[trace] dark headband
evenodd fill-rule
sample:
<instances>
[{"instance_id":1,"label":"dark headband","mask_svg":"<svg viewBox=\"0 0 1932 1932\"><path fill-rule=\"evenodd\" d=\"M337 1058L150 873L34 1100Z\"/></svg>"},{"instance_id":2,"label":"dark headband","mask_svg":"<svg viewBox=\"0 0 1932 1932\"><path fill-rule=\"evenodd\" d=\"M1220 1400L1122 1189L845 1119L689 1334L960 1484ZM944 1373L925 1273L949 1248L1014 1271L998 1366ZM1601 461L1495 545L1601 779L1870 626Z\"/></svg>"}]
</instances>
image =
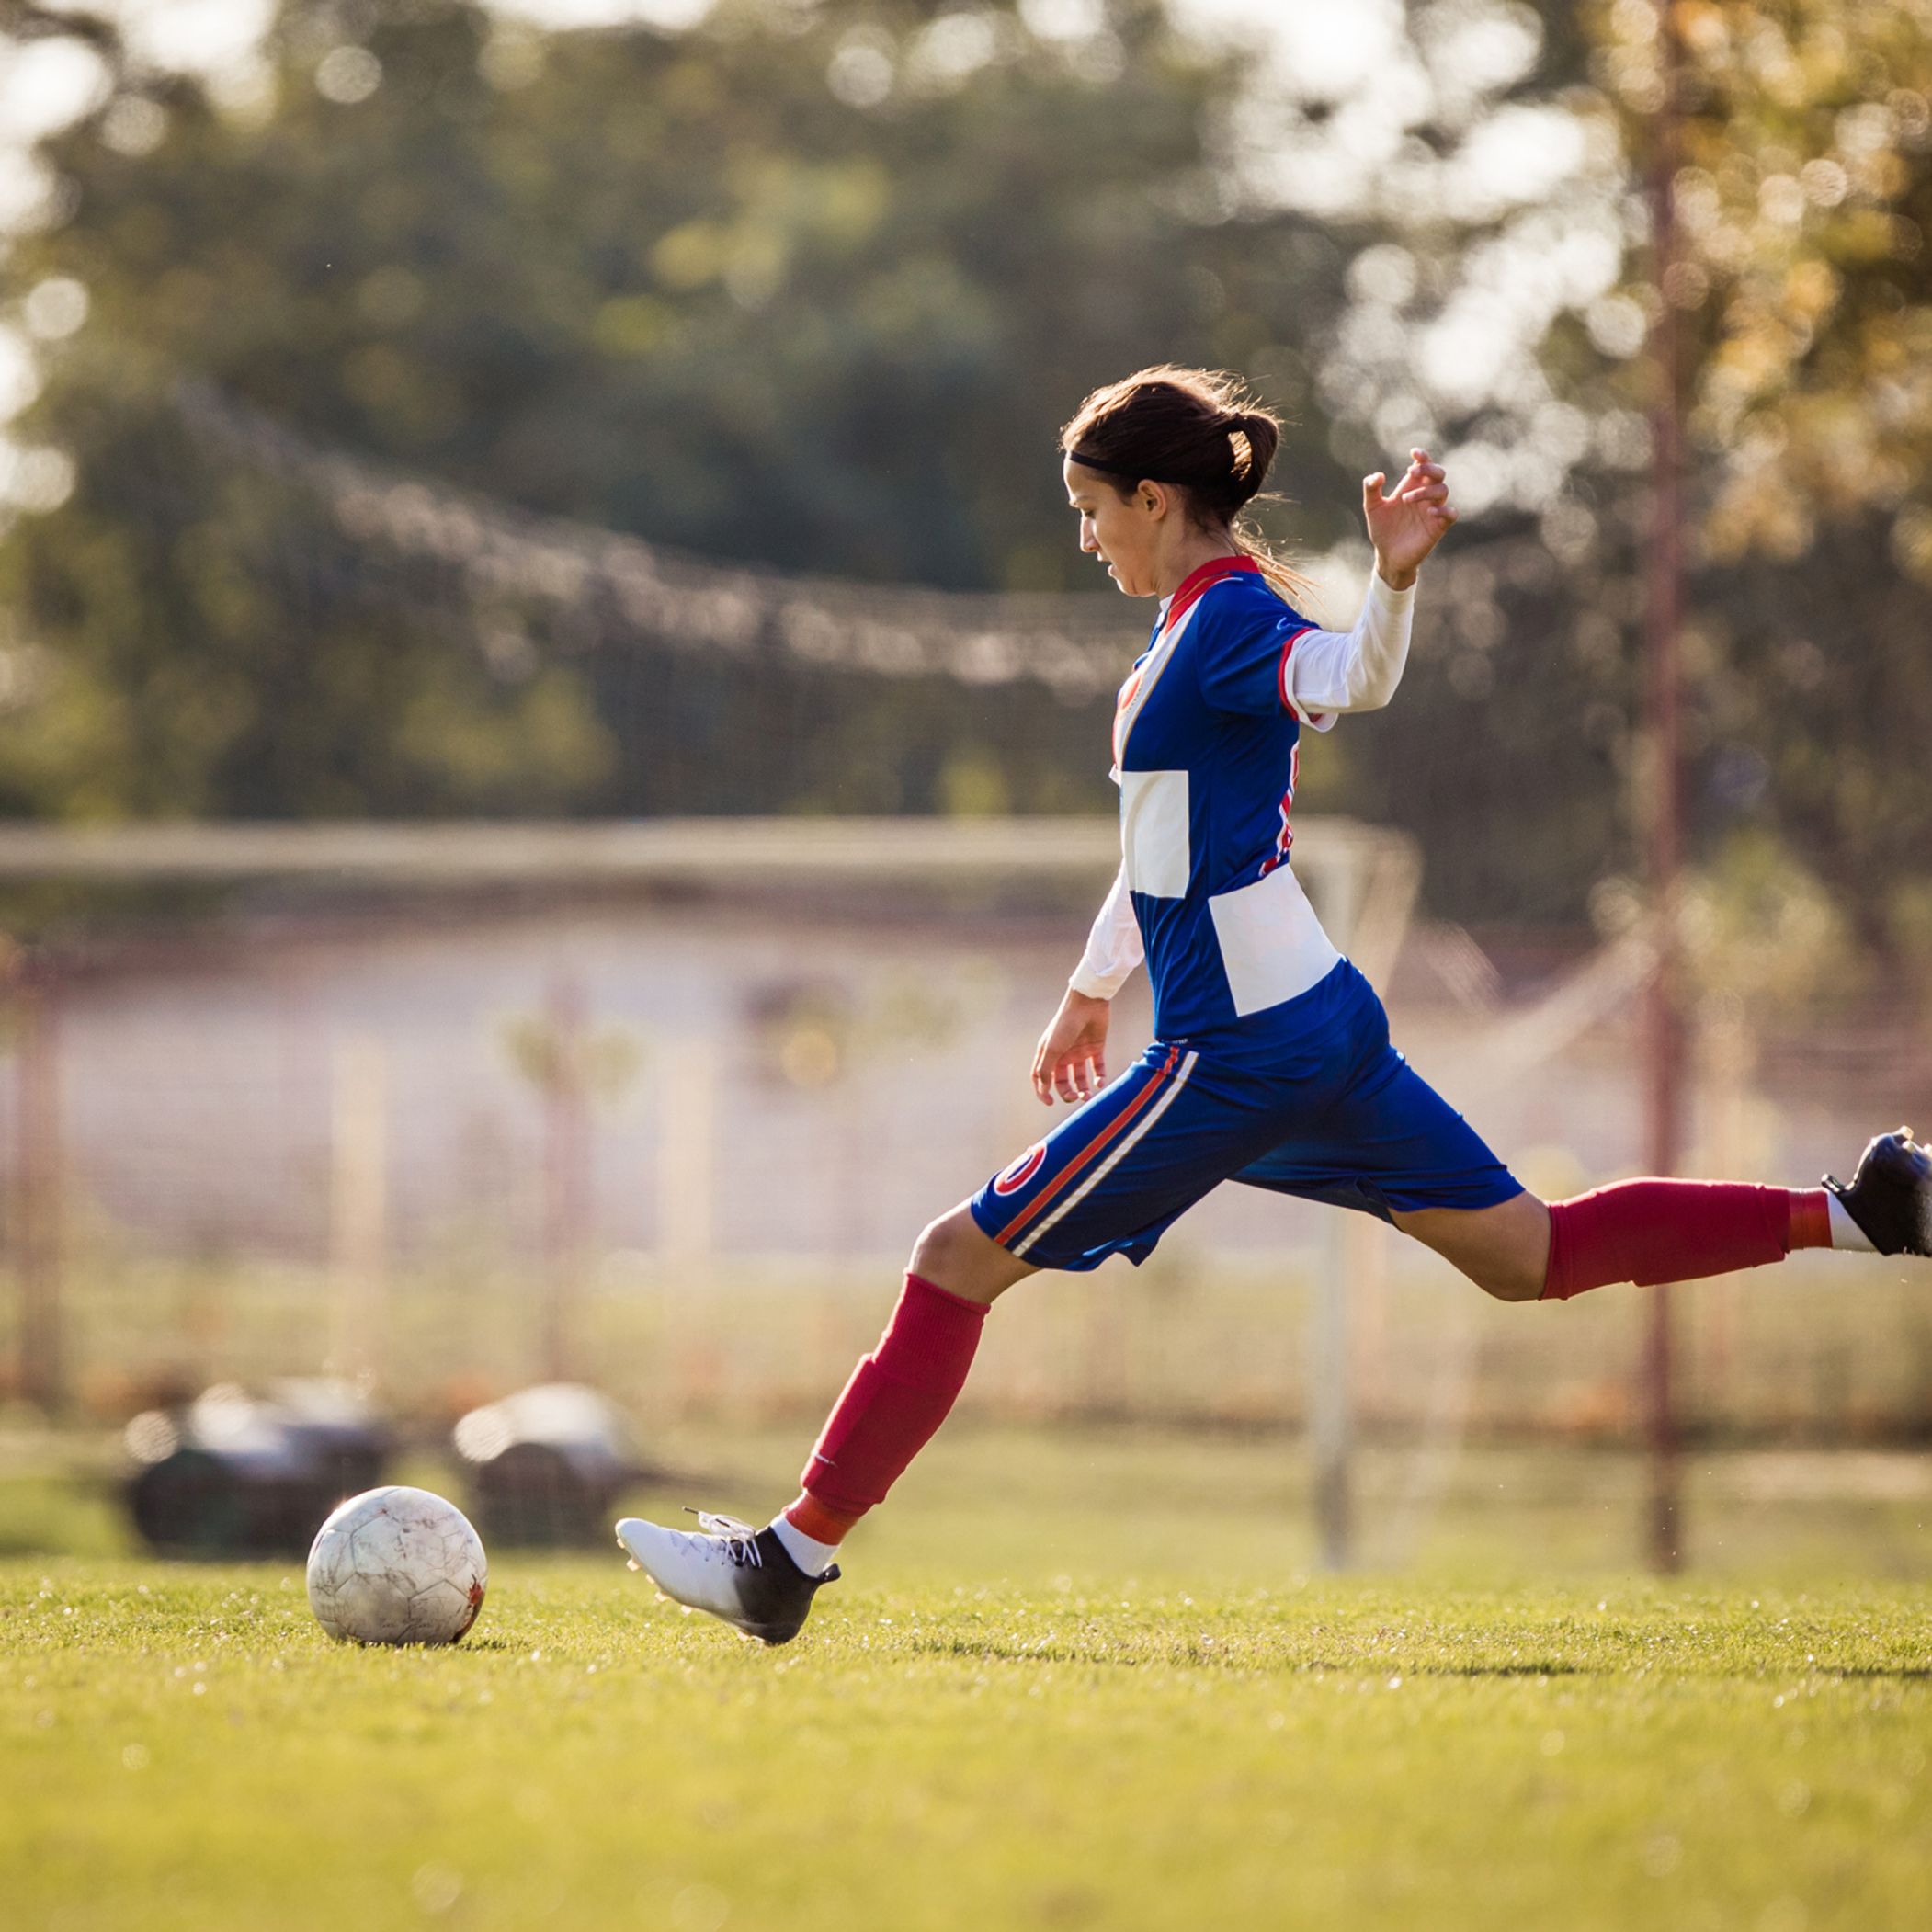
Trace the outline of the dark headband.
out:
<instances>
[{"instance_id":1,"label":"dark headband","mask_svg":"<svg viewBox=\"0 0 1932 1932\"><path fill-rule=\"evenodd\" d=\"M1143 479L1143 472L1084 453L1076 449L1066 451L1069 460L1086 467L1130 481L1137 482ZM1149 477L1144 480L1173 481L1178 480Z\"/></svg>"},{"instance_id":2,"label":"dark headband","mask_svg":"<svg viewBox=\"0 0 1932 1932\"><path fill-rule=\"evenodd\" d=\"M1200 476L1162 475L1116 462L1075 449L1064 452L1070 460L1084 466L1129 482L1156 481L1182 486L1198 487L1207 480ZM1238 422L1215 430L1217 438L1246 432Z\"/></svg>"}]
</instances>

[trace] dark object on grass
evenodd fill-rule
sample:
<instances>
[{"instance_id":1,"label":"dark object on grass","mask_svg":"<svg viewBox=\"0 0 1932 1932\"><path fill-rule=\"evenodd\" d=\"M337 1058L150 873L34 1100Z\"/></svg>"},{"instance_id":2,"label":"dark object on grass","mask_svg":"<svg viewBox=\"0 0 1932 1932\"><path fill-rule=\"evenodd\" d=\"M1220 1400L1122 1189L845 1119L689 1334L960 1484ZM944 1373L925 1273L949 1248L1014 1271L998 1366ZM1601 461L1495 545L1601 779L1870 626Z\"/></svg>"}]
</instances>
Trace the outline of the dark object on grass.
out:
<instances>
[{"instance_id":1,"label":"dark object on grass","mask_svg":"<svg viewBox=\"0 0 1932 1932\"><path fill-rule=\"evenodd\" d=\"M608 1542L611 1510L619 1494L641 1473L624 1419L609 1400L585 1386L558 1383L526 1389L465 1415L455 1426L453 1442L469 1471L469 1513L486 1543L551 1546L575 1544L601 1546Z\"/></svg>"},{"instance_id":2,"label":"dark object on grass","mask_svg":"<svg viewBox=\"0 0 1932 1932\"><path fill-rule=\"evenodd\" d=\"M137 1467L127 1485L127 1500L137 1533L156 1551L187 1557L305 1556L317 1529L338 1501L380 1483L391 1445L387 1433L355 1391L326 1381L281 1382L266 1400L229 1384L212 1387L181 1408L144 1412L129 1423L124 1438Z\"/></svg>"}]
</instances>

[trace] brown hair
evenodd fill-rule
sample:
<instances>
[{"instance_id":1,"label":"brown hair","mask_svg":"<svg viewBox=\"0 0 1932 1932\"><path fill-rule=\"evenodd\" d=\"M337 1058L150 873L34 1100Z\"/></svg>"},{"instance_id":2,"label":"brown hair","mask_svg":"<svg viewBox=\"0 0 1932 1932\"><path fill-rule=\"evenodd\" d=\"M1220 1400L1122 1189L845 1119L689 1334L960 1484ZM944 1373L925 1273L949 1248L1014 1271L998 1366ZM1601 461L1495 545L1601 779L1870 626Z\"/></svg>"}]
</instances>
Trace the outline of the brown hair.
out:
<instances>
[{"instance_id":1,"label":"brown hair","mask_svg":"<svg viewBox=\"0 0 1932 1932\"><path fill-rule=\"evenodd\" d=\"M1276 415L1256 403L1239 379L1231 374L1162 364L1093 391L1061 432L1060 448L1105 476L1123 497L1143 480L1173 484L1184 491L1189 517L1205 528L1225 528L1237 549L1255 557L1278 595L1300 599L1311 586L1276 556L1241 515L1260 491L1279 445L1281 426Z\"/></svg>"}]
</instances>

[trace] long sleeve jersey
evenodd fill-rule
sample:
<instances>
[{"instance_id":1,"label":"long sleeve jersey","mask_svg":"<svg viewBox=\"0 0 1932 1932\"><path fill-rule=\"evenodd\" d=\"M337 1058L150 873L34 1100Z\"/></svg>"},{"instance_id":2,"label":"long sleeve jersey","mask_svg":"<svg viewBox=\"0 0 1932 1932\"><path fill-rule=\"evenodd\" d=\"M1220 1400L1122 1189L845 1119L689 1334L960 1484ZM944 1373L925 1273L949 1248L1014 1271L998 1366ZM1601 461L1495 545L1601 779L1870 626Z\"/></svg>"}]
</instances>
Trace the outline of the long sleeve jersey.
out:
<instances>
[{"instance_id":1,"label":"long sleeve jersey","mask_svg":"<svg viewBox=\"0 0 1932 1932\"><path fill-rule=\"evenodd\" d=\"M1372 574L1359 619L1347 633L1319 630L1276 595L1251 558L1222 558L1201 567L1162 604L1152 640L1121 688L1115 719L1113 775L1121 790L1123 862L1070 983L1090 996L1110 998L1144 957L1153 983L1158 1035L1184 1038L1268 1012L1314 987L1339 961L1289 865L1301 730L1327 731L1340 714L1382 707L1394 693L1406 662L1415 597Z\"/></svg>"}]
</instances>

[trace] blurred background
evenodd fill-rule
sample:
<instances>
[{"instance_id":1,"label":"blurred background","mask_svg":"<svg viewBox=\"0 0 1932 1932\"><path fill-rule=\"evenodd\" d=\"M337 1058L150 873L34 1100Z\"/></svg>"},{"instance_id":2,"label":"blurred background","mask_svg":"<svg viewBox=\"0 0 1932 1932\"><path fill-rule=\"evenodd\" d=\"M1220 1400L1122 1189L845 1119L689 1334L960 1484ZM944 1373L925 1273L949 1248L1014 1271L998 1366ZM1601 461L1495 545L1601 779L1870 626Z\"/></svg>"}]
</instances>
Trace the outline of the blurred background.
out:
<instances>
[{"instance_id":1,"label":"blurred background","mask_svg":"<svg viewBox=\"0 0 1932 1932\"><path fill-rule=\"evenodd\" d=\"M1652 1167L1804 1184L1932 1099L1932 13L1920 4L1319 0L132 0L92 6L0 1L0 1547L41 1548L60 1482L122 1468L118 1430L152 1463L203 1388L327 1375L422 1442L531 1381L594 1383L661 1462L807 1432L877 1327L915 1233L1041 1131L1025 1068L1114 864L1107 723L1145 623L1077 552L1054 438L1088 388L1154 359L1235 368L1291 420L1264 525L1316 585L1315 617L1347 624L1367 570L1358 479L1421 444L1448 460L1463 520L1426 575L1415 653L1398 703L1310 747L1295 849L1329 921L1379 976L1411 1057L1546 1194ZM1449 1499L1559 1445L1631 1470L1637 1447L1741 1457L1733 1502L1915 1508L1932 1497L1932 1282L1827 1257L1680 1293L1661 1398L1654 1297L1613 1290L1570 1309L1500 1308L1375 1225L1227 1188L1176 1231L1146 1270L1042 1281L1003 1305L964 1416L1067 1431L1241 1431L1304 1460L1330 1558L1408 1562ZM1923 1571L1921 1542L1882 1530L1865 1558ZM1149 1024L1140 990L1120 1001L1120 1059ZM1642 1547L1634 1513L1602 1545Z\"/></svg>"}]
</instances>

